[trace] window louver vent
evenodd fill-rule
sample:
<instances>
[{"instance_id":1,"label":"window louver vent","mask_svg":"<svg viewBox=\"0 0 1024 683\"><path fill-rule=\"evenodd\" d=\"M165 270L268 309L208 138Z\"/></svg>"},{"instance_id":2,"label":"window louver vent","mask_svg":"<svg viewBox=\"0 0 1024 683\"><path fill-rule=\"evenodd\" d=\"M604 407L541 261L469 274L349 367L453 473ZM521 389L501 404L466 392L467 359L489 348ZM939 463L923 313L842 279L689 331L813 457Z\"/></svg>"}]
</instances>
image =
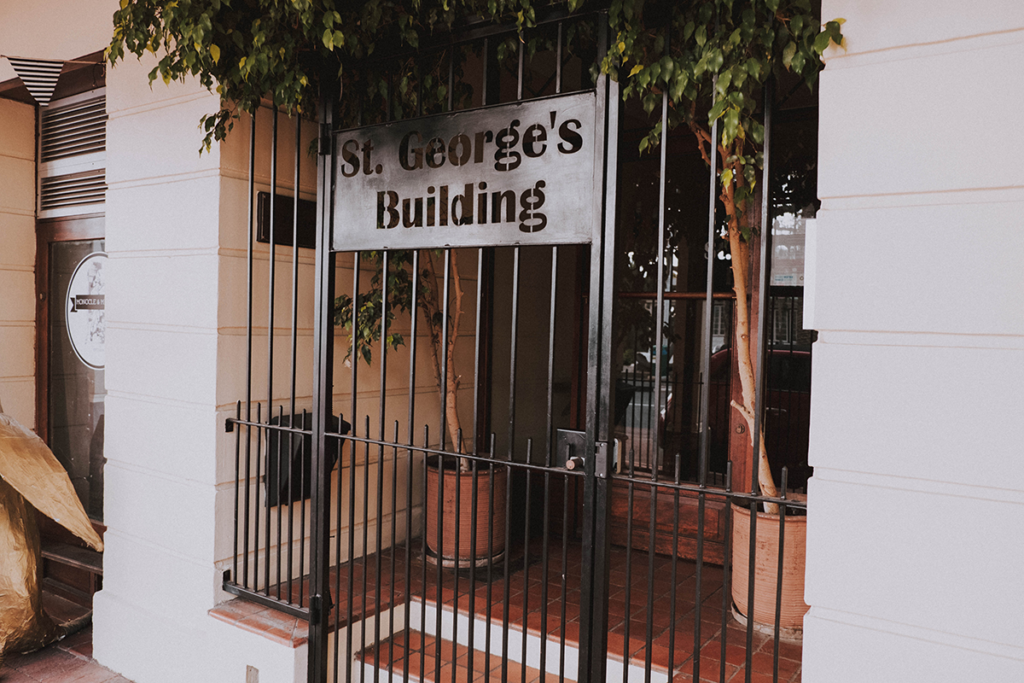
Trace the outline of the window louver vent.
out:
<instances>
[{"instance_id":1,"label":"window louver vent","mask_svg":"<svg viewBox=\"0 0 1024 683\"><path fill-rule=\"evenodd\" d=\"M41 197L41 209L46 210L88 204L104 203L106 187L105 180L105 174L103 168L92 171L42 178L40 191Z\"/></svg>"},{"instance_id":2,"label":"window louver vent","mask_svg":"<svg viewBox=\"0 0 1024 683\"><path fill-rule=\"evenodd\" d=\"M105 151L106 126L105 97L98 97L68 106L44 110L42 116L41 140L42 144L41 157L43 162L79 155Z\"/></svg>"}]
</instances>

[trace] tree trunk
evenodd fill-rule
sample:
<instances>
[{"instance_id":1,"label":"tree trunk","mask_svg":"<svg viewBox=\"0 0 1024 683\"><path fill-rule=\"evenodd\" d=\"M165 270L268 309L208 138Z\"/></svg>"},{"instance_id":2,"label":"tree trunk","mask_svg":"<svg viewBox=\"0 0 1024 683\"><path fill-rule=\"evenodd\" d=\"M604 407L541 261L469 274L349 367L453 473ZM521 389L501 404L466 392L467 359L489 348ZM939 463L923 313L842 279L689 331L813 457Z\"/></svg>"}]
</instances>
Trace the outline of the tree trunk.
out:
<instances>
[{"instance_id":1,"label":"tree trunk","mask_svg":"<svg viewBox=\"0 0 1024 683\"><path fill-rule=\"evenodd\" d=\"M454 352L461 322L463 293L456 252L451 251L452 277L452 287L454 291L454 309L450 315L451 325L447 341L447 348L442 349L444 327L446 323L444 305L439 294L443 294L443 283L439 288L434 253L428 250L427 255L428 268L431 276L428 291L424 297L424 306L430 330L432 359L439 396L445 405L445 414L448 436L457 452L462 452L462 442L461 425L458 409L458 390L461 379L455 374ZM447 368L446 385L442 388L442 355ZM467 460L460 458L460 469L468 471L469 465ZM445 438L442 434L442 447Z\"/></svg>"},{"instance_id":2,"label":"tree trunk","mask_svg":"<svg viewBox=\"0 0 1024 683\"><path fill-rule=\"evenodd\" d=\"M738 213L732 185L723 188L720 196L728 213L728 235L736 301L736 331L735 350L737 357L742 396L742 404L732 400L731 404L746 420L752 444L754 440L755 424L755 383L753 349L750 343L750 286L750 254L749 243L743 240L740 230ZM758 441L759 445L757 457L758 479L762 495L774 497L778 495L767 457L762 419ZM765 511L771 514L778 514L778 504L765 503Z\"/></svg>"}]
</instances>

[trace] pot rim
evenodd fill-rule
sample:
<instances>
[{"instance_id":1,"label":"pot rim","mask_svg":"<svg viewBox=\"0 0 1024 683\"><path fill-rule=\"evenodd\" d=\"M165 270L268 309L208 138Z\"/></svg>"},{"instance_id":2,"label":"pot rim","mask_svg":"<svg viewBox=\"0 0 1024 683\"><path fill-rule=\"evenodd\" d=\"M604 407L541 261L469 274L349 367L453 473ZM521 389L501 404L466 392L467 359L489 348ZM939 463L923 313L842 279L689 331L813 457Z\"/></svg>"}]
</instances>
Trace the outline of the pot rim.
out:
<instances>
[{"instance_id":1,"label":"pot rim","mask_svg":"<svg viewBox=\"0 0 1024 683\"><path fill-rule=\"evenodd\" d=\"M791 492L787 494L787 500L807 504L807 493L802 493ZM742 514L749 516L749 507L737 505L734 499L730 503L733 510ZM758 511L757 514L759 519L773 520L778 519L781 515ZM795 519L807 521L807 514L801 514L787 513L786 516L787 521Z\"/></svg>"}]
</instances>

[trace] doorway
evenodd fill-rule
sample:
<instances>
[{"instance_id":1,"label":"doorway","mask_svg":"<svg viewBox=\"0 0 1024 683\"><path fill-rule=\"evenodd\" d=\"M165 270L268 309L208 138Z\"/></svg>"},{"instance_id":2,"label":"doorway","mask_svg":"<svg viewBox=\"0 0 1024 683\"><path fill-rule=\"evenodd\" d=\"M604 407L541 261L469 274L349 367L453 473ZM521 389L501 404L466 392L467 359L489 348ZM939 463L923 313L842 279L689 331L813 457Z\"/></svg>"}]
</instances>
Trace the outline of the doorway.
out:
<instances>
[{"instance_id":1,"label":"doorway","mask_svg":"<svg viewBox=\"0 0 1024 683\"><path fill-rule=\"evenodd\" d=\"M39 433L65 468L82 505L98 533L102 536L105 403L105 248L103 215L40 221L37 226L37 409ZM102 564L101 554L85 548L79 540L54 522L38 515L43 549L43 586L50 593L81 607L91 607L92 595L101 588Z\"/></svg>"}]
</instances>

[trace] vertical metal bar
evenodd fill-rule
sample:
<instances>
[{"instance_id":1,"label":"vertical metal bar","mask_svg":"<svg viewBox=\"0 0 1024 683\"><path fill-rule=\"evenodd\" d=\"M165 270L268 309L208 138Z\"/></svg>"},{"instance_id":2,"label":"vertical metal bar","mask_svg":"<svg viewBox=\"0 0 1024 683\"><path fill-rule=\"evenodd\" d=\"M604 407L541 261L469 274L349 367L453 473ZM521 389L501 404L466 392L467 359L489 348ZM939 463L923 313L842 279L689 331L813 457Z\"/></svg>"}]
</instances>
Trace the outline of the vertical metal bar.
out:
<instances>
[{"instance_id":1,"label":"vertical metal bar","mask_svg":"<svg viewBox=\"0 0 1024 683\"><path fill-rule=\"evenodd\" d=\"M555 91L556 95L561 93L562 79L562 62L563 40L563 26L564 22L559 21L557 25L556 59L556 70Z\"/></svg>"},{"instance_id":2,"label":"vertical metal bar","mask_svg":"<svg viewBox=\"0 0 1024 683\"><path fill-rule=\"evenodd\" d=\"M595 169L595 178L600 179L602 190L594 193L595 208L599 209L602 220L594 228L591 246L593 260L600 266L591 269L588 326L589 339L587 356L588 366L586 425L588 455L596 452L596 441L608 442L609 435L612 339L611 334L611 317L613 293L614 249L619 101L617 84L606 76L598 79L597 88L599 114L596 156L601 166ZM607 594L610 544L608 503L611 487L608 471L597 469L596 458L588 457L585 463L584 492L582 599L580 623L585 625L586 633L581 633L579 680L606 680L607 648L607 604L598 602L596 596ZM609 27L605 16L599 21L598 42L598 58L607 51Z\"/></svg>"},{"instance_id":3,"label":"vertical metal bar","mask_svg":"<svg viewBox=\"0 0 1024 683\"><path fill-rule=\"evenodd\" d=\"M491 654L492 610L494 569L494 538L493 527L488 532L487 573L486 593L487 597L485 605L485 661L489 672L491 668L490 660ZM489 524L493 524L494 512L495 471L498 466L496 460L496 444L495 435L492 431L489 441L489 451L491 455L491 461L488 473L489 498L488 503L488 514ZM506 546L506 563L508 550Z\"/></svg>"},{"instance_id":4,"label":"vertical metal bar","mask_svg":"<svg viewBox=\"0 0 1024 683\"><path fill-rule=\"evenodd\" d=\"M510 447L508 455L506 482L505 509L505 530L503 592L503 609L502 628L501 681L505 683L509 681L508 671L509 653L510 581L511 518L512 480L513 479L512 452ZM516 333L516 329L513 323L512 334L514 340ZM514 372L511 381L514 385Z\"/></svg>"},{"instance_id":5,"label":"vertical metal bar","mask_svg":"<svg viewBox=\"0 0 1024 683\"><path fill-rule=\"evenodd\" d=\"M470 654L468 658L468 679L473 681L475 658L475 629L473 625L476 615L476 589L478 502L478 476L479 462L473 459L471 466L472 473L470 562L469 575L469 598L468 609L470 620L467 636L467 645ZM473 440L471 450L474 454L478 453L480 440L478 432L479 428L480 390L480 372L483 328L482 319L484 290L483 286L485 253L483 248L478 248L477 253L476 301L474 342L473 405ZM490 668L485 664L485 672ZM492 524L489 518L485 523Z\"/></svg>"},{"instance_id":6,"label":"vertical metal bar","mask_svg":"<svg viewBox=\"0 0 1024 683\"><path fill-rule=\"evenodd\" d=\"M781 607L783 584L785 537L785 524L787 508L786 504L781 504L779 514L779 547L777 565L777 577L773 641L773 683L778 683L779 669L779 648ZM788 468L783 467L781 475L782 489L779 497L785 500L788 481Z\"/></svg>"},{"instance_id":7,"label":"vertical metal bar","mask_svg":"<svg viewBox=\"0 0 1024 683\"><path fill-rule=\"evenodd\" d=\"M519 40L517 44L518 48L517 81L517 100L521 101L523 98L524 64L524 57L525 45L523 41Z\"/></svg>"},{"instance_id":8,"label":"vertical metal bar","mask_svg":"<svg viewBox=\"0 0 1024 683\"><path fill-rule=\"evenodd\" d=\"M447 390L449 369L448 365L449 325L448 321L450 290L449 289L451 269L451 248L445 248L444 256L442 315L441 371L440 440L440 450L445 450L445 445L447 441L447 410L448 394ZM436 282L432 282L431 286L436 286ZM440 545L438 551L440 555Z\"/></svg>"},{"instance_id":9,"label":"vertical metal bar","mask_svg":"<svg viewBox=\"0 0 1024 683\"><path fill-rule=\"evenodd\" d=\"M656 537L657 531L656 520L658 487L656 483L657 479L657 465L652 463L651 481L648 486L650 493L649 501L648 562L646 618L646 641L644 665L644 683L650 683L652 672L653 627L654 594ZM660 335L656 335L656 340L660 340Z\"/></svg>"},{"instance_id":10,"label":"vertical metal bar","mask_svg":"<svg viewBox=\"0 0 1024 683\"><path fill-rule=\"evenodd\" d=\"M281 495L280 488L282 481L282 458L281 449L284 433L278 430L276 442L277 482L278 489L277 496L277 564L276 568L277 588L277 599L281 600L283 581L281 576L282 566L282 518L284 502ZM278 425L283 425L283 406L278 405ZM269 460L270 442L268 438L268 470L269 468ZM290 498L290 480L288 493ZM270 432L268 428L268 436Z\"/></svg>"},{"instance_id":11,"label":"vertical metal bar","mask_svg":"<svg viewBox=\"0 0 1024 683\"><path fill-rule=\"evenodd\" d=\"M720 659L720 670L719 681L726 681L727 643L729 615L732 604L730 585L731 571L730 565L732 548L732 538L731 531L733 499L730 495L732 491L732 462L727 460L726 467L725 489L726 493L725 502L726 508L724 512L724 530L725 546L723 556L723 581L720 632L721 636Z\"/></svg>"},{"instance_id":12,"label":"vertical metal bar","mask_svg":"<svg viewBox=\"0 0 1024 683\"><path fill-rule=\"evenodd\" d=\"M447 380L449 371L454 372L454 368L448 368L449 324L449 314L451 267L451 249L444 249L443 296L441 316L442 326L441 392L440 439L440 450L446 450L448 424L447 423ZM442 639L441 634L443 594L443 540L444 512L443 507L445 476L443 456L438 456L438 495L437 564L436 587L436 619L435 666L434 681L440 681ZM450 89L453 77L450 60L449 65L449 112L451 108ZM458 466L456 461L455 484L458 490ZM436 282L431 284L436 287Z\"/></svg>"},{"instance_id":13,"label":"vertical metal bar","mask_svg":"<svg viewBox=\"0 0 1024 683\"><path fill-rule=\"evenodd\" d=\"M256 448L256 487L254 517L254 586L254 590L259 590L259 570L260 558L259 553L260 531L260 491L262 439L264 429L262 423L261 403L257 403L256 410L256 421L259 425L257 429ZM269 553L269 519L268 521L267 541L264 547L264 554ZM267 572L264 576L265 587L269 585L269 576ZM267 499L265 491L263 500Z\"/></svg>"},{"instance_id":14,"label":"vertical metal bar","mask_svg":"<svg viewBox=\"0 0 1024 683\"><path fill-rule=\"evenodd\" d=\"M388 298L388 283L390 264L390 251L384 250L381 256L381 301L379 379L380 385L379 394L378 437L381 443L378 447L376 526L375 549L375 606L378 616L374 620L374 680L379 681L380 663L380 624L383 610L381 602L383 527L384 466L385 450L383 443L385 435L387 356Z\"/></svg>"},{"instance_id":15,"label":"vertical metal bar","mask_svg":"<svg viewBox=\"0 0 1024 683\"><path fill-rule=\"evenodd\" d=\"M411 626L410 622L412 589L412 536L413 522L412 511L413 505L414 453L411 447L408 452L406 491L406 528L405 577L404 581L405 591L405 625L404 634L407 647L403 675L403 683L408 683L412 656L408 649ZM410 446L414 445L413 427L415 418L416 360L418 313L419 251L413 251L411 282L411 314L410 343L408 411L408 442ZM422 103L422 88L419 95ZM422 589L425 593L425 584Z\"/></svg>"},{"instance_id":16,"label":"vertical metal bar","mask_svg":"<svg viewBox=\"0 0 1024 683\"><path fill-rule=\"evenodd\" d=\"M444 507L443 503L444 491L444 467L445 463L443 455L437 455L438 474L437 499L437 512L435 593L435 670L433 676L433 681L440 682L442 634L443 576L442 568L444 555L443 548ZM445 438L443 425L440 437L441 443L440 450L444 450ZM441 316L447 329L446 306ZM447 277L444 288L447 296ZM445 384L442 380L442 393L444 393ZM446 356L441 365L446 367ZM441 348L447 348L443 343Z\"/></svg>"},{"instance_id":17,"label":"vertical metal bar","mask_svg":"<svg viewBox=\"0 0 1024 683\"><path fill-rule=\"evenodd\" d=\"M238 570L239 536L240 456L240 447L241 425L235 423L234 427L235 435L235 463L234 472L235 476L234 487L233 522L233 552L231 582L240 585ZM235 420L241 420L241 401L237 401Z\"/></svg>"},{"instance_id":18,"label":"vertical metal bar","mask_svg":"<svg viewBox=\"0 0 1024 683\"><path fill-rule=\"evenodd\" d=\"M328 661L328 604L330 599L328 583L328 565L330 513L329 509L330 487L326 472L326 421L331 412L333 365L333 326L330 313L334 289L335 258L331 250L332 230L334 173L333 154L333 118L338 85L334 72L325 68L320 78L321 86L319 113L321 147L317 162L318 172L317 219L314 319L313 430L311 520L311 547L309 653L308 676L313 682L326 680Z\"/></svg>"},{"instance_id":19,"label":"vertical metal bar","mask_svg":"<svg viewBox=\"0 0 1024 683\"><path fill-rule=\"evenodd\" d=\"M392 488L391 497L392 501L391 518L390 559L390 595L388 604L391 616L388 622L388 659L389 667L393 667L395 662L394 657L395 616L397 612L397 607L395 603L395 586L397 555L396 543L397 535L397 519L398 515L397 504L398 457L399 429L399 420L394 420L392 459L392 471L391 476ZM378 548L378 558L382 554Z\"/></svg>"},{"instance_id":20,"label":"vertical metal bar","mask_svg":"<svg viewBox=\"0 0 1024 683\"><path fill-rule=\"evenodd\" d=\"M427 570L428 562L427 558L428 546L426 523L424 521L423 540L422 544L423 556L421 563L422 571L422 583L420 633L426 635L427 580L428 574ZM428 457L425 451L423 460L424 468L424 476L422 480L422 498L426 507L428 494L427 477ZM425 662L426 642L423 641L420 648L420 655L419 672L425 673ZM429 426L425 424L423 430L423 449L430 448ZM436 286L436 281L431 285Z\"/></svg>"},{"instance_id":21,"label":"vertical metal bar","mask_svg":"<svg viewBox=\"0 0 1024 683\"><path fill-rule=\"evenodd\" d=\"M276 262L276 227L275 214L277 187L278 135L278 113L276 107L272 107L271 167L269 239L268 282L267 372L267 389L268 423L272 420L273 414L272 409L274 396L273 391L274 330ZM269 596L270 584L270 510L268 505L267 514L267 545L265 550L266 564L266 591ZM280 597L280 577L281 505L278 499L277 512L277 563L278 597ZM272 429L268 426L267 437L268 454L267 461L267 482L269 485L270 435ZM281 482L280 439L278 437L277 482Z\"/></svg>"},{"instance_id":22,"label":"vertical metal bar","mask_svg":"<svg viewBox=\"0 0 1024 683\"><path fill-rule=\"evenodd\" d=\"M546 672L548 633L547 629L549 573L549 544L550 485L553 450L553 396L555 341L557 314L557 293L558 247L554 245L551 249L551 268L549 318L548 361L546 394L545 463L543 503L541 613L540 672ZM559 28L559 39L561 36L561 22Z\"/></svg>"},{"instance_id":23,"label":"vertical metal bar","mask_svg":"<svg viewBox=\"0 0 1024 683\"><path fill-rule=\"evenodd\" d=\"M481 106L486 106L488 103L488 84L489 56L489 39L484 38L482 42L482 67L481 86L482 90L481 101Z\"/></svg>"},{"instance_id":24,"label":"vertical metal bar","mask_svg":"<svg viewBox=\"0 0 1024 683\"><path fill-rule=\"evenodd\" d=\"M521 248L517 245L513 250L513 275L512 286L511 319L509 401L508 458L509 462L513 460L515 435L516 399L516 380L518 340L518 323L520 276L520 267Z\"/></svg>"},{"instance_id":25,"label":"vertical metal bar","mask_svg":"<svg viewBox=\"0 0 1024 683\"><path fill-rule=\"evenodd\" d=\"M338 502L336 510L335 523L336 534L334 563L335 571L335 586L334 593L336 605L334 611L333 635L334 643L334 656L331 668L334 683L338 683L340 675L340 649L339 645L341 630L341 601L342 549L341 536L343 527L342 508L343 499L342 474L344 469L341 457L342 448L345 442L339 439L336 443L338 451L336 483L336 488L338 495ZM340 431L342 417L339 413L338 418ZM346 602L351 603L351 595L346 596ZM351 660L350 655L345 658ZM354 447L354 441L350 447Z\"/></svg>"},{"instance_id":26,"label":"vertical metal bar","mask_svg":"<svg viewBox=\"0 0 1024 683\"><path fill-rule=\"evenodd\" d=\"M352 652L355 593L355 570L356 480L356 454L357 442L351 441L349 453L349 505L348 528L348 577L346 647L346 681L352 681L353 650ZM351 361L350 411L353 436L358 435L357 405L358 371L358 341L354 331L358 329L359 288L361 265L361 254L357 251L353 256L352 311L351 335L349 354Z\"/></svg>"},{"instance_id":27,"label":"vertical metal bar","mask_svg":"<svg viewBox=\"0 0 1024 683\"><path fill-rule=\"evenodd\" d=\"M753 628L754 620L753 615L755 584L757 512L758 504L752 500L749 505L750 516L749 529L748 562L747 611L745 658L745 683L751 683L751 675L753 647Z\"/></svg>"},{"instance_id":28,"label":"vertical metal bar","mask_svg":"<svg viewBox=\"0 0 1024 683\"><path fill-rule=\"evenodd\" d=\"M449 50L449 57L447 83L447 111L451 112L454 107L454 66L456 45L452 43Z\"/></svg>"},{"instance_id":29,"label":"vertical metal bar","mask_svg":"<svg viewBox=\"0 0 1024 683\"><path fill-rule=\"evenodd\" d=\"M680 517L680 492L678 488L674 490L672 546L670 605L669 650L668 671L672 672L675 668L675 649L676 594L678 586L677 580L679 531ZM675 455L674 472L674 483L678 486L681 482L681 452L677 450ZM698 537L700 540L703 535L703 515L701 510L698 518L699 522ZM700 603L700 582L698 577L697 584L697 602ZM699 562L702 557L702 549L698 547L697 556ZM694 658L699 658L699 643L695 650ZM699 623L699 612L696 618ZM699 632L699 625L695 631Z\"/></svg>"},{"instance_id":30,"label":"vertical metal bar","mask_svg":"<svg viewBox=\"0 0 1024 683\"><path fill-rule=\"evenodd\" d=\"M471 479L472 483L471 496L471 520L469 588L468 594L469 598L468 610L469 616L469 624L467 636L469 655L467 659L468 670L467 679L471 681L474 679L475 639L475 621L476 617L475 604L476 589L475 576L477 561L477 532L478 516L477 512L478 500L478 462L474 459L471 464ZM458 592L456 589L456 601L455 610L458 611ZM489 520L485 523L490 524Z\"/></svg>"},{"instance_id":31,"label":"vertical metal bar","mask_svg":"<svg viewBox=\"0 0 1024 683\"><path fill-rule=\"evenodd\" d=\"M304 571L306 526L305 512L306 508L303 497L303 502L300 506L299 563L299 593L297 602L298 606L303 606L304 590L305 583L302 579L305 575ZM299 456L302 462L305 462L306 455L306 440L304 434L300 439L300 451ZM300 488L304 496L307 489L304 466L300 470ZM304 408L301 414L301 426L304 431L308 422L311 426L310 416Z\"/></svg>"},{"instance_id":32,"label":"vertical metal bar","mask_svg":"<svg viewBox=\"0 0 1024 683\"><path fill-rule=\"evenodd\" d=\"M296 394L297 342L298 272L298 211L300 199L301 143L302 116L296 113L294 173L293 187L292 276L290 373L289 410L289 426L295 428ZM294 508L291 491L293 487L289 486L288 579L288 592L291 597L293 588L292 579L294 572L293 558L294 530ZM294 433L289 433L288 451L289 457L289 473L293 472ZM300 500L304 500L303 496L304 485L300 484ZM299 574L300 592L302 577L301 570ZM300 534L304 535L304 525L300 530ZM300 468L300 477L303 472L305 468ZM339 474L342 469L339 461ZM300 442L305 440L300 436ZM340 442L338 446L340 452L341 446ZM300 427L305 428L304 422Z\"/></svg>"},{"instance_id":33,"label":"vertical metal bar","mask_svg":"<svg viewBox=\"0 0 1024 683\"><path fill-rule=\"evenodd\" d=\"M660 409L662 398L662 377L665 271L665 224L668 106L668 95L666 91L662 97L661 129L660 134L660 163L659 188L657 256L654 368L654 395L649 415L651 420ZM647 624L646 629L648 645L645 652L645 681L650 681L652 662L655 552L657 527L656 519L660 462L658 460L661 436L655 428L651 451L652 456L651 467L649 536ZM695 628L699 630L699 600L696 607L698 620Z\"/></svg>"},{"instance_id":34,"label":"vertical metal bar","mask_svg":"<svg viewBox=\"0 0 1024 683\"><path fill-rule=\"evenodd\" d=\"M531 479L532 471L528 468L525 473L526 481L526 488L524 506L524 541L523 546L524 550L523 591L523 621L521 625L523 633L521 657L522 667L521 665L522 678L521 683L526 683L527 664L527 629L529 613L529 597L530 537ZM526 448L526 462L532 465L532 438L528 438Z\"/></svg>"},{"instance_id":35,"label":"vertical metal bar","mask_svg":"<svg viewBox=\"0 0 1024 683\"><path fill-rule=\"evenodd\" d=\"M561 537L562 535L560 586L561 593L559 639L559 674L558 683L564 683L565 679L566 647L566 612L568 596L567 592L568 558L568 532L570 480L573 478L568 475L563 475L562 518ZM585 601L581 586L581 602ZM581 627L580 638L585 635ZM581 680L577 675L577 680Z\"/></svg>"},{"instance_id":36,"label":"vertical metal bar","mask_svg":"<svg viewBox=\"0 0 1024 683\"><path fill-rule=\"evenodd\" d=\"M253 270L254 218L253 196L254 192L256 123L258 106L250 113L250 136L248 178L247 247L247 301L246 326L246 421L251 422L252 366ZM245 472L246 487L245 491L243 553L243 587L249 588L249 532L250 490L253 485L250 479L251 441L252 426L247 423L246 427ZM256 491L258 497L258 483Z\"/></svg>"},{"instance_id":37,"label":"vertical metal bar","mask_svg":"<svg viewBox=\"0 0 1024 683\"><path fill-rule=\"evenodd\" d=\"M632 584L632 555L633 549L632 542L634 497L635 491L634 464L634 458L632 452L630 456L627 501L627 514L625 578L624 614L625 618L624 627L623 654L623 683L628 683L628 678L630 659L632 653L630 645Z\"/></svg>"},{"instance_id":38,"label":"vertical metal bar","mask_svg":"<svg viewBox=\"0 0 1024 683\"><path fill-rule=\"evenodd\" d=\"M358 646L361 651L365 645L367 629L366 621L367 609L368 583L369 506L370 450L370 440L371 436L369 415L367 414L364 421L364 431L366 439L364 451L363 476L362 545L361 549L362 579L361 593L362 599L362 610L360 622L360 635ZM360 667L360 682L365 680L365 667ZM379 652L374 653L379 656Z\"/></svg>"},{"instance_id":39,"label":"vertical metal bar","mask_svg":"<svg viewBox=\"0 0 1024 683\"><path fill-rule=\"evenodd\" d=\"M454 615L452 622L452 634L451 639L453 651L452 656L452 683L456 683L457 666L455 661L458 639L458 617L459 574L461 557L460 535L461 527L461 516L463 512L461 506L462 472L462 462L461 458L455 458L456 467L454 472L455 488L455 503L454 544L455 552L453 578L453 588L454 602L452 606ZM453 447L457 454L462 452L462 432L459 428Z\"/></svg>"}]
</instances>

